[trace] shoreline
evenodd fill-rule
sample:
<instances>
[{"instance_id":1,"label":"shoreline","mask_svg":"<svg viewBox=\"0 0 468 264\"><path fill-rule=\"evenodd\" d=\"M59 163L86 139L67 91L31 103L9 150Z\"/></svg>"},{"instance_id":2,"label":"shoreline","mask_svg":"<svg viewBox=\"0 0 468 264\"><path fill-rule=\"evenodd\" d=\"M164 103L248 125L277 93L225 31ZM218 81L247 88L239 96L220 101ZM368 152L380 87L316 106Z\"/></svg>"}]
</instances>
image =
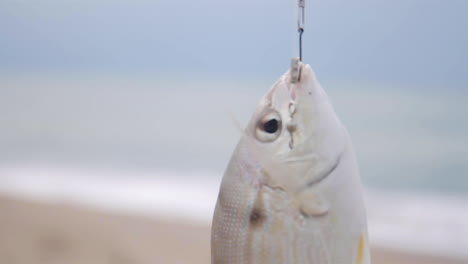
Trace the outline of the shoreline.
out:
<instances>
[{"instance_id":1,"label":"shoreline","mask_svg":"<svg viewBox=\"0 0 468 264\"><path fill-rule=\"evenodd\" d=\"M0 195L0 253L0 263L71 263L86 263L91 264L116 263L120 264L179 263L205 264L210 263L210 225L188 220L163 218L124 214L93 209L78 205L64 203L51 204L26 200ZM372 264L388 264L392 263L407 264L431 263L460 264L467 261L399 251L381 248L371 248Z\"/></svg>"}]
</instances>

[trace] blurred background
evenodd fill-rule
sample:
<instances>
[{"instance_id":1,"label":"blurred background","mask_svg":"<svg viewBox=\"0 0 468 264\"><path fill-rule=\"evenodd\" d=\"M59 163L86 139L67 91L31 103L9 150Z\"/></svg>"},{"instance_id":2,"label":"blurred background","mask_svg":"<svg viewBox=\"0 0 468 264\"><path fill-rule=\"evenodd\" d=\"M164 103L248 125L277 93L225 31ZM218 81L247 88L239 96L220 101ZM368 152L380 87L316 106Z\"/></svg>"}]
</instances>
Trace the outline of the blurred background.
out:
<instances>
[{"instance_id":1,"label":"blurred background","mask_svg":"<svg viewBox=\"0 0 468 264\"><path fill-rule=\"evenodd\" d=\"M297 55L295 0L216 1L106 0L0 0L0 263L209 263L209 227L221 177L240 134L235 121L246 124L260 97L288 69L291 57ZM375 263L467 263L468 253L468 0L413 0L379 1L308 0L306 9L303 60L312 65L333 102L338 114L351 133L359 160L368 208L370 237Z\"/></svg>"}]
</instances>

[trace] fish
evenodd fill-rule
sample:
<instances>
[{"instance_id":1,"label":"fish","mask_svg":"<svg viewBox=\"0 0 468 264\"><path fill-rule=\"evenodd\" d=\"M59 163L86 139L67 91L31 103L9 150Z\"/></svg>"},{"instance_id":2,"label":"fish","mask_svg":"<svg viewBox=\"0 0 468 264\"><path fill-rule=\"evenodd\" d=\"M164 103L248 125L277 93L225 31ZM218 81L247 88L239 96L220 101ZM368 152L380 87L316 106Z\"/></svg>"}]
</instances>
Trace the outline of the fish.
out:
<instances>
[{"instance_id":1,"label":"fish","mask_svg":"<svg viewBox=\"0 0 468 264\"><path fill-rule=\"evenodd\" d=\"M310 65L296 61L296 67L291 67L272 87L262 98L241 136L222 179L212 221L211 238L211 264L367 264L371 262L370 257L366 215L359 169L349 133L337 116L328 96L318 81L315 73Z\"/></svg>"}]
</instances>

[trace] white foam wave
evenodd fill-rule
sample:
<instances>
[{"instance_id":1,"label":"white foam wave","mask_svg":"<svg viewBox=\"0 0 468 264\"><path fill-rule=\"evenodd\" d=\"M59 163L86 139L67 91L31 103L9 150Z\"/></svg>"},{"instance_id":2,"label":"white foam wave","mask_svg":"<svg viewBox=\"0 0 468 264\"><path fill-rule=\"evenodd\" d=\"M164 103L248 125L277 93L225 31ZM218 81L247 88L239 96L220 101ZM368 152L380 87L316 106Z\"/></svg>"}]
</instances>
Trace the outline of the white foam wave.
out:
<instances>
[{"instance_id":1,"label":"white foam wave","mask_svg":"<svg viewBox=\"0 0 468 264\"><path fill-rule=\"evenodd\" d=\"M175 171L133 172L36 167L10 167L0 169L0 193L51 202L70 202L103 209L174 218L189 218L193 220L208 223L211 219L219 187L220 176L213 172L179 172ZM468 258L468 201L462 198L442 197L427 194L387 193L373 190L366 193L368 211L370 240L373 245L388 248L456 257Z\"/></svg>"},{"instance_id":2,"label":"white foam wave","mask_svg":"<svg viewBox=\"0 0 468 264\"><path fill-rule=\"evenodd\" d=\"M437 196L433 194L394 193L370 191L368 189L366 202L368 211L369 229L370 238L372 243L381 247L390 248L422 253L456 257L468 258L468 201L459 197Z\"/></svg>"},{"instance_id":3,"label":"white foam wave","mask_svg":"<svg viewBox=\"0 0 468 264\"><path fill-rule=\"evenodd\" d=\"M33 168L0 168L0 192L51 202L71 202L106 209L145 214L154 214L173 217L187 217L200 221L206 221L210 219L213 210L218 188L218 182L210 179L217 179L209 172L198 172L194 173L186 172L182 175L172 171L160 171L151 173L145 172L120 172L105 170L92 170L37 167Z\"/></svg>"}]
</instances>

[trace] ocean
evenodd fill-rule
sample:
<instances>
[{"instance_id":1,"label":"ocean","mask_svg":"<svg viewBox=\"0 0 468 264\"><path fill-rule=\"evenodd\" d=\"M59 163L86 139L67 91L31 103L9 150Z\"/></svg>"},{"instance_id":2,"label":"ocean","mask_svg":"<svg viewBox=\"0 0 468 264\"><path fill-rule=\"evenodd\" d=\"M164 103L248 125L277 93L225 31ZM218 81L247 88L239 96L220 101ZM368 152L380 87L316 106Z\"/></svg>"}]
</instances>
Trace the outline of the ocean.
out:
<instances>
[{"instance_id":1,"label":"ocean","mask_svg":"<svg viewBox=\"0 0 468 264\"><path fill-rule=\"evenodd\" d=\"M109 210L115 210L161 217L189 218L195 221L210 222L222 174L241 132L241 128L247 122L259 99L276 79L267 77L253 80L228 77L173 76L84 74L35 74L11 74L0 77L0 193L52 202L71 202ZM467 89L454 87L424 87L396 84L338 82L326 80L322 84L329 94L338 114L349 130L359 159L369 218L369 233L372 244L388 247L435 254L468 257L468 132Z\"/></svg>"}]
</instances>

